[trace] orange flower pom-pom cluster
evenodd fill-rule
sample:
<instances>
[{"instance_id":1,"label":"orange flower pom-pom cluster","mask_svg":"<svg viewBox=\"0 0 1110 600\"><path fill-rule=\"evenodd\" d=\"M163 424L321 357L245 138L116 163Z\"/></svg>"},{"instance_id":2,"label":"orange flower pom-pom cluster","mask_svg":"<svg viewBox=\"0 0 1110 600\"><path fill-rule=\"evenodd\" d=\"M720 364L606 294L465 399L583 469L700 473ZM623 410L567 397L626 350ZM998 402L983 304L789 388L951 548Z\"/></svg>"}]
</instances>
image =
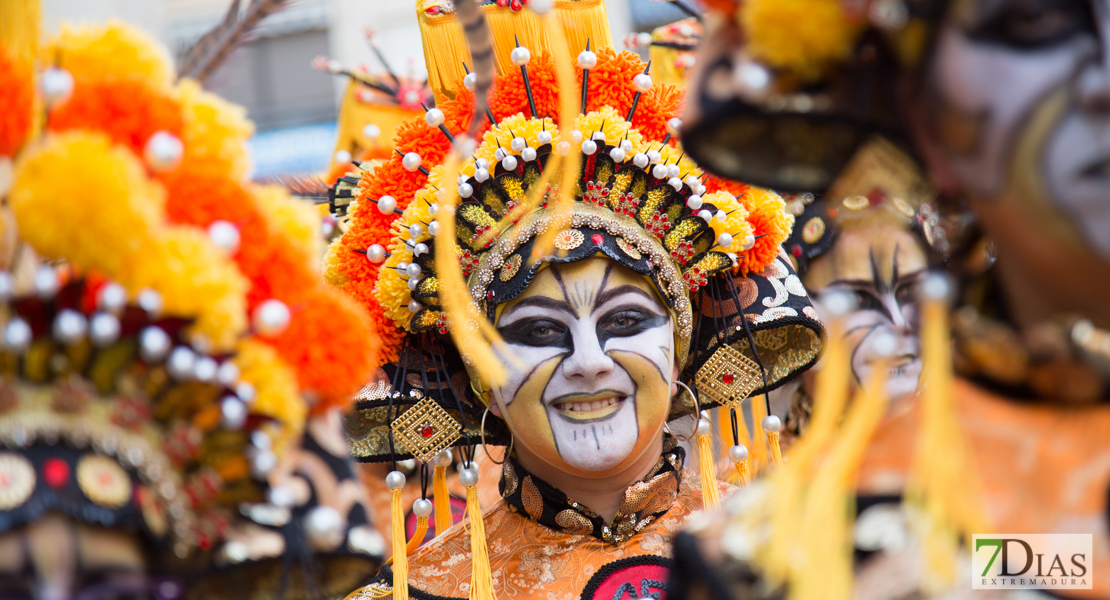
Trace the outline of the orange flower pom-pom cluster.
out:
<instances>
[{"instance_id":1,"label":"orange flower pom-pom cluster","mask_svg":"<svg viewBox=\"0 0 1110 600\"><path fill-rule=\"evenodd\" d=\"M126 79L98 80L76 79L73 97L50 112L49 127L52 131L63 131L76 129L96 129L106 134L114 142L125 146L141 156L145 144L152 134L161 130L180 137L183 125L180 105L166 92L152 88L146 81L139 79Z\"/></svg>"},{"instance_id":2,"label":"orange flower pom-pom cluster","mask_svg":"<svg viewBox=\"0 0 1110 600\"><path fill-rule=\"evenodd\" d=\"M710 176L705 183L707 192L728 191L749 211L748 220L752 227L756 241L754 247L737 255L737 269L743 274L758 273L772 263L778 255L782 244L789 236L793 226L794 217L785 211L785 201L777 194L772 191Z\"/></svg>"},{"instance_id":3,"label":"orange flower pom-pom cluster","mask_svg":"<svg viewBox=\"0 0 1110 600\"><path fill-rule=\"evenodd\" d=\"M29 61L19 61L11 59L6 51L0 46L0 90L4 90L0 95L0 156L13 156L23 144L30 134L33 120L34 87L32 66Z\"/></svg>"}]
</instances>

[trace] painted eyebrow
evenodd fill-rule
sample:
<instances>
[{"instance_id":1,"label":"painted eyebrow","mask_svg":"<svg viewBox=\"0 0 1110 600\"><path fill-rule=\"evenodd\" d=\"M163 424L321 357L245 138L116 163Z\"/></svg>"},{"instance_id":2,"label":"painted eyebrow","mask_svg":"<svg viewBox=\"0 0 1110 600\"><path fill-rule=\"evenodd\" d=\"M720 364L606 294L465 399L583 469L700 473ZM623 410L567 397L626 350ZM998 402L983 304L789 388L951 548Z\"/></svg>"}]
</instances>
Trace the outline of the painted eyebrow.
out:
<instances>
[{"instance_id":1,"label":"painted eyebrow","mask_svg":"<svg viewBox=\"0 0 1110 600\"><path fill-rule=\"evenodd\" d=\"M640 295L650 301L655 301L650 294L638 287L626 284L606 291L602 293L598 296L591 313L595 312L608 301L615 297L628 293L632 293Z\"/></svg>"},{"instance_id":2,"label":"painted eyebrow","mask_svg":"<svg viewBox=\"0 0 1110 600\"><path fill-rule=\"evenodd\" d=\"M551 309L565 312L573 316L575 312L567 302L553 299L545 296L533 296L521 300L502 315L502 318L507 317L518 309L531 306Z\"/></svg>"}]
</instances>

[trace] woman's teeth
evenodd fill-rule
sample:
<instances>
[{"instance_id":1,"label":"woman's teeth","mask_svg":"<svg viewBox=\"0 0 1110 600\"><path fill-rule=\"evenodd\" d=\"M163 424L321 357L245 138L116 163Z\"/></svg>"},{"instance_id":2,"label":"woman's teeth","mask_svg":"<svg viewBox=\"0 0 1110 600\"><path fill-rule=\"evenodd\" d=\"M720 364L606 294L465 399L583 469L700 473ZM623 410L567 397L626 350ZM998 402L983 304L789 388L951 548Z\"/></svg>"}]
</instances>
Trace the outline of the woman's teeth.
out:
<instances>
[{"instance_id":1,"label":"woman's teeth","mask_svg":"<svg viewBox=\"0 0 1110 600\"><path fill-rule=\"evenodd\" d=\"M558 407L562 410L570 412L590 412L600 410L614 405L623 400L623 397L611 397L590 402L583 402L563 403Z\"/></svg>"}]
</instances>

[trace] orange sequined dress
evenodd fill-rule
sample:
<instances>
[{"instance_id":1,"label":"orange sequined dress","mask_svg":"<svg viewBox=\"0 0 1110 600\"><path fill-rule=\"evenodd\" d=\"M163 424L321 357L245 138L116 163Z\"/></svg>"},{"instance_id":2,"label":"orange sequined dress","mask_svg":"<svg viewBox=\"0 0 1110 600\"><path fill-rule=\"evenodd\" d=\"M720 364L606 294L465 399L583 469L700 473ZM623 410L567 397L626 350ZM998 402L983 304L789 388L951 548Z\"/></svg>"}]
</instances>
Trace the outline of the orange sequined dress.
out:
<instances>
[{"instance_id":1,"label":"orange sequined dress","mask_svg":"<svg viewBox=\"0 0 1110 600\"><path fill-rule=\"evenodd\" d=\"M668 437L659 463L645 479L629 487L617 515L609 522L529 473L511 459L505 465L500 485L503 498L483 512L495 593L498 598L591 599L612 598L624 588L623 597L664 597L670 569L671 537L684 526L691 514L703 508L699 477L683 477L684 450ZM417 599L466 598L469 594L471 570L469 535L462 522L409 556L410 596ZM374 583L352 593L347 600L367 600L389 596L392 573L385 567ZM735 489L724 482L718 484L723 496Z\"/></svg>"}]
</instances>

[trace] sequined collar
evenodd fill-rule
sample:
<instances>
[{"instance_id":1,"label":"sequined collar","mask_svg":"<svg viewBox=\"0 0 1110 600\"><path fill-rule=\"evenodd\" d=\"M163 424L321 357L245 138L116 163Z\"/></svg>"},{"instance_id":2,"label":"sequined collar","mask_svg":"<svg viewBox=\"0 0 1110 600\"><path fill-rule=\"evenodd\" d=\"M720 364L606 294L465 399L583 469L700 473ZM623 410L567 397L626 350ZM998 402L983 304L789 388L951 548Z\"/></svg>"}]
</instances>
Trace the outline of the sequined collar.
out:
<instances>
[{"instance_id":1,"label":"sequined collar","mask_svg":"<svg viewBox=\"0 0 1110 600\"><path fill-rule=\"evenodd\" d=\"M666 435L660 460L646 477L628 488L621 506L611 523L606 523L602 517L585 506L570 499L566 494L525 470L513 457L506 460L499 486L501 494L510 509L554 530L581 535L591 535L603 541L613 544L623 543L670 509L677 497L682 475L685 451L672 437Z\"/></svg>"}]
</instances>

